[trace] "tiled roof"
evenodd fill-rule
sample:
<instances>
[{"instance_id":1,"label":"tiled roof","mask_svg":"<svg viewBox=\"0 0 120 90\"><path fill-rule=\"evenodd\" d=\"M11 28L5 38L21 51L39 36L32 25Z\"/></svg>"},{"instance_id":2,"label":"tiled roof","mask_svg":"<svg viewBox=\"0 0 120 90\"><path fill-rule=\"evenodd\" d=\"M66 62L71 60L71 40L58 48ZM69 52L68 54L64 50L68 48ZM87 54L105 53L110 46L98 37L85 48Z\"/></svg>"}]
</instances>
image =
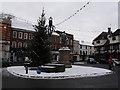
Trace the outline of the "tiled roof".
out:
<instances>
[{"instance_id":1,"label":"tiled roof","mask_svg":"<svg viewBox=\"0 0 120 90\"><path fill-rule=\"evenodd\" d=\"M114 36L120 35L120 29L118 29L111 35Z\"/></svg>"},{"instance_id":2,"label":"tiled roof","mask_svg":"<svg viewBox=\"0 0 120 90\"><path fill-rule=\"evenodd\" d=\"M93 41L100 40L101 40L107 39L108 32L102 32L99 36L94 39Z\"/></svg>"}]
</instances>

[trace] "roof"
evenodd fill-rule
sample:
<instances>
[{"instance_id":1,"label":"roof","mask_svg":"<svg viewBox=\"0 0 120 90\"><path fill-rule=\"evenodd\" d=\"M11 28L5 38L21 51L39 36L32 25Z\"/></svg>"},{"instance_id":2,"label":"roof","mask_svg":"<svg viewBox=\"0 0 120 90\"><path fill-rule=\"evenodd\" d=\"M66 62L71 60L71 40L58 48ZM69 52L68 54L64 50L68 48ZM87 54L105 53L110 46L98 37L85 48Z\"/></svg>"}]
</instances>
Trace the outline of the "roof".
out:
<instances>
[{"instance_id":1,"label":"roof","mask_svg":"<svg viewBox=\"0 0 120 90\"><path fill-rule=\"evenodd\" d=\"M110 41L108 40L107 40L104 45L109 45Z\"/></svg>"},{"instance_id":2,"label":"roof","mask_svg":"<svg viewBox=\"0 0 120 90\"><path fill-rule=\"evenodd\" d=\"M55 32L53 32L52 35L59 36L59 34Z\"/></svg>"},{"instance_id":3,"label":"roof","mask_svg":"<svg viewBox=\"0 0 120 90\"><path fill-rule=\"evenodd\" d=\"M11 27L14 28L18 28L26 30L35 31L35 30L32 24L27 22L26 20L26 22L18 19L16 18L12 18L11 21Z\"/></svg>"},{"instance_id":4,"label":"roof","mask_svg":"<svg viewBox=\"0 0 120 90\"><path fill-rule=\"evenodd\" d=\"M29 21L23 20L21 19L14 16L14 15L3 13L1 13L0 16L0 18L5 19L9 19L10 22L11 20L11 27L13 28L17 28L31 31L35 31L35 30L32 23L27 22Z\"/></svg>"},{"instance_id":5,"label":"roof","mask_svg":"<svg viewBox=\"0 0 120 90\"><path fill-rule=\"evenodd\" d=\"M13 28L12 26L12 30L16 30L28 32L37 32L35 31L27 30L19 28Z\"/></svg>"},{"instance_id":6,"label":"roof","mask_svg":"<svg viewBox=\"0 0 120 90\"><path fill-rule=\"evenodd\" d=\"M99 36L94 39L93 41L100 40L101 40L107 39L108 32L102 32Z\"/></svg>"},{"instance_id":7,"label":"roof","mask_svg":"<svg viewBox=\"0 0 120 90\"><path fill-rule=\"evenodd\" d=\"M59 34L63 32L62 31L56 30L55 32ZM73 34L71 34L64 32L69 36L73 36Z\"/></svg>"},{"instance_id":8,"label":"roof","mask_svg":"<svg viewBox=\"0 0 120 90\"><path fill-rule=\"evenodd\" d=\"M114 36L120 35L120 29L118 29L111 35Z\"/></svg>"},{"instance_id":9,"label":"roof","mask_svg":"<svg viewBox=\"0 0 120 90\"><path fill-rule=\"evenodd\" d=\"M82 41L81 40L80 45L90 46L93 46L93 44L89 42Z\"/></svg>"}]
</instances>

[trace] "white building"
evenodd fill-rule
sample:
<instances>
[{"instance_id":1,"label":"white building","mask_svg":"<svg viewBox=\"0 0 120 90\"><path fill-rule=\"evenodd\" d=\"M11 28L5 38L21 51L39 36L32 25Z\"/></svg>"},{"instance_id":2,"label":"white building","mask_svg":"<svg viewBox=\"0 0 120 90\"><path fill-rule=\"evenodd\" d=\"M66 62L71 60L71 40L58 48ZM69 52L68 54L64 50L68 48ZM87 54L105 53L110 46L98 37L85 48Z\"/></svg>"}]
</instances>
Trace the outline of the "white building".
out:
<instances>
[{"instance_id":1,"label":"white building","mask_svg":"<svg viewBox=\"0 0 120 90\"><path fill-rule=\"evenodd\" d=\"M91 43L83 41L79 42L78 40L74 40L74 45L73 43L74 47L73 56L73 61L83 61L88 59L88 58L93 56L94 54L94 47Z\"/></svg>"},{"instance_id":2,"label":"white building","mask_svg":"<svg viewBox=\"0 0 120 90\"><path fill-rule=\"evenodd\" d=\"M80 60L84 61L85 60L86 60L90 57L94 55L94 47L91 43L83 41L81 41L80 44L80 50L79 48L80 56Z\"/></svg>"},{"instance_id":3,"label":"white building","mask_svg":"<svg viewBox=\"0 0 120 90\"><path fill-rule=\"evenodd\" d=\"M80 45L78 40L74 40L73 47L74 48L73 55L73 60L75 61L79 61L80 59L80 54L79 49L80 51Z\"/></svg>"}]
</instances>

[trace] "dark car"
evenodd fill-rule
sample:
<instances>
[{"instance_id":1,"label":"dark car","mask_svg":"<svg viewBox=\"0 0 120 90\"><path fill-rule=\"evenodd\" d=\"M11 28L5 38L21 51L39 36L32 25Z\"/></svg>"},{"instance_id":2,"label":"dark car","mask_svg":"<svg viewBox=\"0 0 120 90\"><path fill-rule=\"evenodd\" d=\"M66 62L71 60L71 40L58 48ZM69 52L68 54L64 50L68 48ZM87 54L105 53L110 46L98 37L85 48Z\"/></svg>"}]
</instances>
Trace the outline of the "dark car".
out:
<instances>
[{"instance_id":1,"label":"dark car","mask_svg":"<svg viewBox=\"0 0 120 90\"><path fill-rule=\"evenodd\" d=\"M94 58L88 58L87 63L94 64L98 63L97 62Z\"/></svg>"},{"instance_id":2,"label":"dark car","mask_svg":"<svg viewBox=\"0 0 120 90\"><path fill-rule=\"evenodd\" d=\"M11 62L9 59L2 59L2 67L6 67L11 66L12 63Z\"/></svg>"},{"instance_id":3,"label":"dark car","mask_svg":"<svg viewBox=\"0 0 120 90\"><path fill-rule=\"evenodd\" d=\"M104 64L109 64L108 60L106 59L101 59L100 58L99 63Z\"/></svg>"}]
</instances>

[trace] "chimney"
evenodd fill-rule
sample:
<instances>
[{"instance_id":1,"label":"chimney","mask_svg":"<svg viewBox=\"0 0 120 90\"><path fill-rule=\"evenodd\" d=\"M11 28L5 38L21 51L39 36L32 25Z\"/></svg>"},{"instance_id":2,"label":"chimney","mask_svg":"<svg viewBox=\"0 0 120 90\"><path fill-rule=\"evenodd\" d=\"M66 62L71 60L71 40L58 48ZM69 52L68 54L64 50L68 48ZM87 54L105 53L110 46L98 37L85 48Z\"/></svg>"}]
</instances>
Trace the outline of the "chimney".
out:
<instances>
[{"instance_id":1,"label":"chimney","mask_svg":"<svg viewBox=\"0 0 120 90\"><path fill-rule=\"evenodd\" d=\"M108 34L112 35L110 34L112 34L111 27L110 25L108 28Z\"/></svg>"}]
</instances>

